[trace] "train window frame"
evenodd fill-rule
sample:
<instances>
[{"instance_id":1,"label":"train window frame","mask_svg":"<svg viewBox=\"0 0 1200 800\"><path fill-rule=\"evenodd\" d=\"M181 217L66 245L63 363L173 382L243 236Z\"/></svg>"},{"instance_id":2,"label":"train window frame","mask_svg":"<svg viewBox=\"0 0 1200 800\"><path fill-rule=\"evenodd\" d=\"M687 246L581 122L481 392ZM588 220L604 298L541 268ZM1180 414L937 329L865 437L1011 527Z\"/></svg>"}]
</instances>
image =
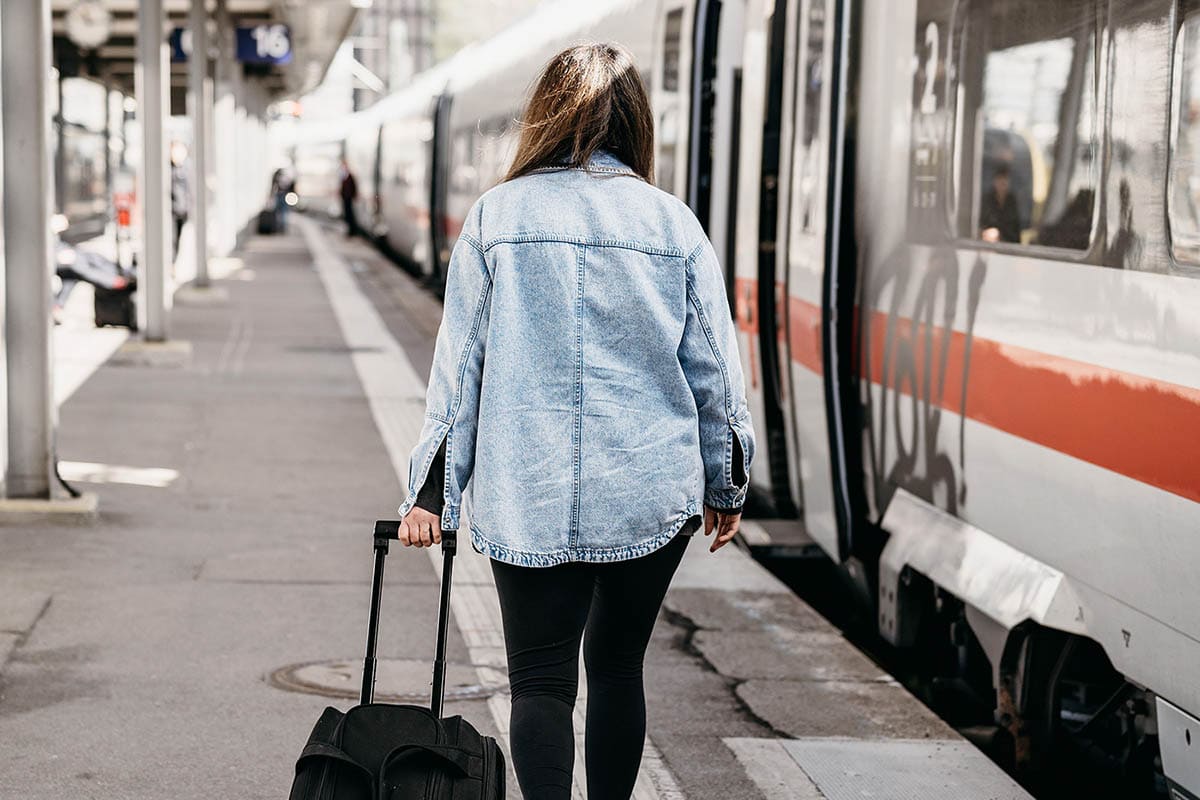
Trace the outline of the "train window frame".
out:
<instances>
[{"instance_id":1,"label":"train window frame","mask_svg":"<svg viewBox=\"0 0 1200 800\"><path fill-rule=\"evenodd\" d=\"M949 39L943 93L951 118L950 166L944 179L950 184L946 189L945 224L950 240L963 249L1029 257L1051 257L1055 260L1074 263L1090 263L1095 261L1104 249L1101 225L1105 206L1107 165L1104 156L1110 134L1108 120L1111 49L1106 38L1107 6L1098 0L1093 0L1091 70L1094 176L1091 216L1086 247L1081 248L1037 243L993 242L963 232L962 217L963 203L975 204L975 198L964 197L963 175L965 170L974 168L965 162L983 142L966 145L964 133L964 114L971 112L964 100L964 90L961 80L964 49L970 46L970 7L979 0L955 0ZM1055 41L1049 38L1038 41Z\"/></svg>"},{"instance_id":2,"label":"train window frame","mask_svg":"<svg viewBox=\"0 0 1200 800\"><path fill-rule=\"evenodd\" d=\"M1174 29L1171 42L1170 66L1171 70L1166 171L1166 178L1164 182L1163 213L1167 239L1167 260L1171 274L1195 279L1200 277L1200 214L1197 219L1196 232L1197 243L1192 246L1195 256L1182 253L1178 238L1174 203L1177 151L1182 131L1183 110L1182 71L1186 45L1185 38L1188 17L1196 19L1196 38L1197 58L1200 59L1200 0L1174 0L1171 10ZM1200 101L1200 81L1198 81L1195 101ZM1196 165L1200 168L1200 157Z\"/></svg>"}]
</instances>

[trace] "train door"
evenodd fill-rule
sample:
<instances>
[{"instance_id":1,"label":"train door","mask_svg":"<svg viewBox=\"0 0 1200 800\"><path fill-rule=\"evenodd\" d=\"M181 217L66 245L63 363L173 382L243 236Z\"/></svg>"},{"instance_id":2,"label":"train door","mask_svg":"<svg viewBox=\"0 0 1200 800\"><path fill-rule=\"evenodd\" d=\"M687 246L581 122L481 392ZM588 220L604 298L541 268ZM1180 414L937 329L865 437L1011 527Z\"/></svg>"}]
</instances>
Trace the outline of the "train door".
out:
<instances>
[{"instance_id":1,"label":"train door","mask_svg":"<svg viewBox=\"0 0 1200 800\"><path fill-rule=\"evenodd\" d=\"M759 442L759 455L752 467L751 482L755 497L780 516L796 516L799 506L790 477L788 436L784 411L787 393L784 374L779 370L780 340L786 320L781 312L783 280L777 269L779 185L784 89L786 80L787 4L768 0L752 0L746 4L741 107L740 152L737 189L738 221L735 237L735 316L742 359L746 366L748 399Z\"/></svg>"},{"instance_id":2,"label":"train door","mask_svg":"<svg viewBox=\"0 0 1200 800\"><path fill-rule=\"evenodd\" d=\"M691 42L695 10L693 5L682 0L669 0L663 5L659 19L660 33L651 86L651 95L656 127L655 182L658 187L687 201L689 93L689 77L691 73L692 47L684 44Z\"/></svg>"},{"instance_id":3,"label":"train door","mask_svg":"<svg viewBox=\"0 0 1200 800\"><path fill-rule=\"evenodd\" d=\"M823 323L827 238L832 235L827 197L829 186L830 129L834 7L836 0L803 0L791 27L796 33L792 102L788 116L790 137L785 186L788 201L780 223L787 231L781 269L786 274L786 373L791 392L785 415L796 458L793 462L794 492L802 493L805 530L830 555L839 561L847 555L839 543L839 525L835 510L831 439L828 428Z\"/></svg>"},{"instance_id":4,"label":"train door","mask_svg":"<svg viewBox=\"0 0 1200 800\"><path fill-rule=\"evenodd\" d=\"M710 228L712 196L713 144L715 129L715 98L720 19L723 3L719 0L699 0L695 3L690 76L686 200L707 232Z\"/></svg>"},{"instance_id":5,"label":"train door","mask_svg":"<svg viewBox=\"0 0 1200 800\"><path fill-rule=\"evenodd\" d=\"M740 155L739 111L741 102L743 21L745 0L725 0L725 2L708 2L703 26L698 25L698 50L705 53L703 65L693 69L694 83L698 83L708 109L702 113L692 112L694 148L705 148L695 156L697 196L692 208L703 208L706 214L701 219L725 270L731 311L735 310L734 271L734 246L738 207L736 190ZM706 128L710 131L706 137L696 132ZM709 196L706 203L700 199L705 192Z\"/></svg>"}]
</instances>

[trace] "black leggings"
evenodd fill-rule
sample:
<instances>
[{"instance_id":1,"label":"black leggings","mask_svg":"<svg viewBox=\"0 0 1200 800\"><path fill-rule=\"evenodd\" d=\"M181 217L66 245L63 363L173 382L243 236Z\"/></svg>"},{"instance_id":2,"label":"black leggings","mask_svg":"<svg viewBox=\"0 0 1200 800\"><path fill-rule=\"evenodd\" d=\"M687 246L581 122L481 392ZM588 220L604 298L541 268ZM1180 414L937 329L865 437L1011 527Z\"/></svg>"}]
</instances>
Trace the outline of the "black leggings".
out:
<instances>
[{"instance_id":1,"label":"black leggings","mask_svg":"<svg viewBox=\"0 0 1200 800\"><path fill-rule=\"evenodd\" d=\"M646 713L642 678L644 656L665 592L691 537L681 534L659 550L638 559L599 564L574 562L547 568L520 567L491 561L502 611L512 702L510 733L514 768L525 800L566 800L570 797L574 756L573 711L578 689L578 660L582 635L588 690L585 749L588 796L590 800L629 800L637 777L645 739Z\"/></svg>"}]
</instances>

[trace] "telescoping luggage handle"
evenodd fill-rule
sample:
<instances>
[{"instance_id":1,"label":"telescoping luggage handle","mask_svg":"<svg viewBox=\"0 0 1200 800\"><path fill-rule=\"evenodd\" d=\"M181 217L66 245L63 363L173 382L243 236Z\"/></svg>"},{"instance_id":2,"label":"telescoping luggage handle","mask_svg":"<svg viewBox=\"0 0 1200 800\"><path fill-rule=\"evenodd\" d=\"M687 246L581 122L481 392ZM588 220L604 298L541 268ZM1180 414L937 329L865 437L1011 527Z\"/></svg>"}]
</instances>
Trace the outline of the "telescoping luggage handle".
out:
<instances>
[{"instance_id":1,"label":"telescoping luggage handle","mask_svg":"<svg viewBox=\"0 0 1200 800\"><path fill-rule=\"evenodd\" d=\"M360 701L363 705L373 703L379 618L385 560L389 550L389 541L398 539L400 521L390 520L380 520L375 523L374 536L374 567L366 652ZM430 708L439 719L442 715L446 661L446 646L453 561L456 550L456 531L441 531L441 545L443 560L436 647Z\"/></svg>"}]
</instances>

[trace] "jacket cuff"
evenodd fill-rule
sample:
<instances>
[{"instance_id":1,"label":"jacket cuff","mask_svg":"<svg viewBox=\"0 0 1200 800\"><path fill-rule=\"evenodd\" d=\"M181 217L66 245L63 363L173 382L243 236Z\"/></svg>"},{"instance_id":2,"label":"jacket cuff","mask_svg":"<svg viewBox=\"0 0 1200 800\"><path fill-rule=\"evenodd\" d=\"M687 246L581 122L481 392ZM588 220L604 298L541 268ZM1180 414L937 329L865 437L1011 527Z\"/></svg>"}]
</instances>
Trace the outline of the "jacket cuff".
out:
<instances>
[{"instance_id":1,"label":"jacket cuff","mask_svg":"<svg viewBox=\"0 0 1200 800\"><path fill-rule=\"evenodd\" d=\"M704 505L711 509L728 513L739 513L745 502L746 489L710 489L705 492Z\"/></svg>"},{"instance_id":2,"label":"jacket cuff","mask_svg":"<svg viewBox=\"0 0 1200 800\"><path fill-rule=\"evenodd\" d=\"M461 511L458 505L448 504L439 512L426 508L426 510L439 515L441 520L441 527L443 531L460 529L461 520ZM403 519L414 507L419 505L417 495L413 494L408 497L398 508L399 519Z\"/></svg>"}]
</instances>

